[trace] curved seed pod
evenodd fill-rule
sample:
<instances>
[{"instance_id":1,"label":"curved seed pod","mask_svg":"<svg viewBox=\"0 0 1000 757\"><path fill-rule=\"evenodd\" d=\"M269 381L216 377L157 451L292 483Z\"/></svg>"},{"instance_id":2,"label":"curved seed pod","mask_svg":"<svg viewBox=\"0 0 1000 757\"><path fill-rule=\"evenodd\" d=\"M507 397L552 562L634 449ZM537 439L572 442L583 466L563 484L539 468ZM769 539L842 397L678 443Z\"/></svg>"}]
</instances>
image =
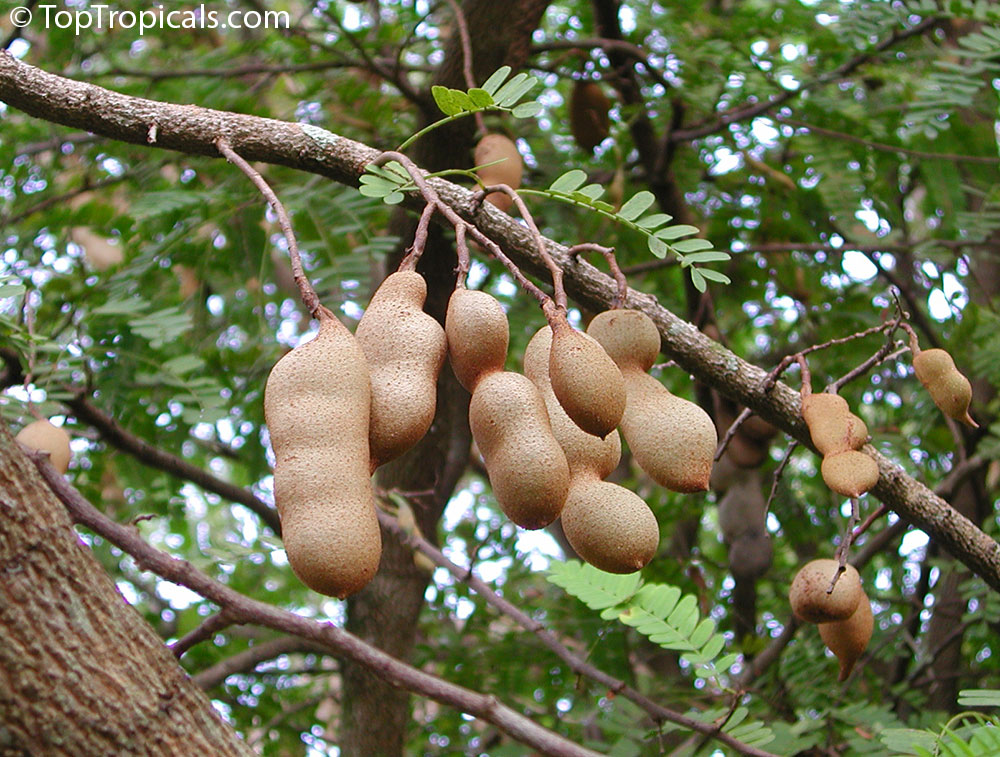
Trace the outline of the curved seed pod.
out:
<instances>
[{"instance_id":1,"label":"curved seed pod","mask_svg":"<svg viewBox=\"0 0 1000 757\"><path fill-rule=\"evenodd\" d=\"M917 377L930 394L934 402L945 415L968 425L973 428L979 427L969 413L972 396L971 383L957 368L950 354L943 349L935 348L921 351L913 356L913 367Z\"/></svg>"},{"instance_id":2,"label":"curved seed pod","mask_svg":"<svg viewBox=\"0 0 1000 757\"><path fill-rule=\"evenodd\" d=\"M765 532L766 501L761 490L760 479L755 475L740 478L735 481L718 502L718 522L724 541L728 544L734 542L743 534L750 531Z\"/></svg>"},{"instance_id":3,"label":"curved seed pod","mask_svg":"<svg viewBox=\"0 0 1000 757\"><path fill-rule=\"evenodd\" d=\"M15 436L15 440L32 449L48 452L50 463L61 473L66 473L71 459L70 436L63 428L56 426L46 419L39 419L27 425Z\"/></svg>"},{"instance_id":4,"label":"curved seed pod","mask_svg":"<svg viewBox=\"0 0 1000 757\"><path fill-rule=\"evenodd\" d=\"M563 530L572 547L582 559L600 569L615 573L627 573L642 569L655 554L659 541L658 525L652 512L642 499L624 487L601 480L612 472L620 459L621 447L618 433L615 429L603 439L585 432L570 419L556 397L549 379L549 360L552 343L552 329L546 325L534 335L525 349L523 361L525 374L538 388L548 409L553 434L566 454L571 476L568 494L561 516Z\"/></svg>"},{"instance_id":5,"label":"curved seed pod","mask_svg":"<svg viewBox=\"0 0 1000 757\"><path fill-rule=\"evenodd\" d=\"M520 187L523 171L523 160L514 142L503 135L494 133L483 136L476 146L474 153L475 166L501 160L504 162L481 169L478 174L485 185L505 184L514 189ZM501 192L494 192L487 195L486 200L501 210L507 212L514 201L511 197Z\"/></svg>"},{"instance_id":6,"label":"curved seed pod","mask_svg":"<svg viewBox=\"0 0 1000 757\"><path fill-rule=\"evenodd\" d=\"M553 434L566 455L573 477L584 471L590 471L600 479L607 477L615 468L620 460L621 446L619 434L615 429L602 439L585 431L570 419L556 397L549 378L549 365L552 340L552 329L546 325L534 335L525 349L523 359L524 373L537 387L545 402Z\"/></svg>"},{"instance_id":7,"label":"curved seed pod","mask_svg":"<svg viewBox=\"0 0 1000 757\"><path fill-rule=\"evenodd\" d=\"M525 529L537 529L549 524L559 516L567 497L570 474L565 454L552 434L544 401L533 383L521 374L501 371L488 373L479 379L472 396L469 409L469 421L474 439L484 459L496 500L510 520Z\"/></svg>"},{"instance_id":8,"label":"curved seed pod","mask_svg":"<svg viewBox=\"0 0 1000 757\"><path fill-rule=\"evenodd\" d=\"M839 568L839 561L831 559L816 559L799 569L790 586L789 597L792 612L800 619L807 622L824 623L847 619L855 612L864 594L858 572L852 565L846 565L844 573L838 579L832 593L827 592Z\"/></svg>"},{"instance_id":9,"label":"curved seed pod","mask_svg":"<svg viewBox=\"0 0 1000 757\"><path fill-rule=\"evenodd\" d=\"M569 417L586 432L604 439L621 422L626 406L625 382L618 367L595 339L577 330L562 319L554 328L550 353L549 374L553 391Z\"/></svg>"},{"instance_id":10,"label":"curved seed pod","mask_svg":"<svg viewBox=\"0 0 1000 757\"><path fill-rule=\"evenodd\" d=\"M659 530L655 516L642 498L622 486L587 475L574 478L561 518L564 533L576 552L589 563L602 570L613 573L631 573L644 567L655 555L659 542Z\"/></svg>"},{"instance_id":11,"label":"curved seed pod","mask_svg":"<svg viewBox=\"0 0 1000 757\"><path fill-rule=\"evenodd\" d=\"M569 104L571 132L577 145L584 151L591 152L610 134L610 120L609 113L611 105L601 86L593 81L578 80L575 84L570 96Z\"/></svg>"},{"instance_id":12,"label":"curved seed pod","mask_svg":"<svg viewBox=\"0 0 1000 757\"><path fill-rule=\"evenodd\" d=\"M471 393L481 376L491 372L502 371L506 360L509 340L509 327L506 314L499 302L489 293L478 290L456 289L450 298L447 310L445 326L449 356L454 373L462 386Z\"/></svg>"},{"instance_id":13,"label":"curved seed pod","mask_svg":"<svg viewBox=\"0 0 1000 757\"><path fill-rule=\"evenodd\" d=\"M687 493L707 490L718 440L716 429L711 417L698 405L674 395L646 372L658 353L659 337L655 325L644 313L634 311L607 311L594 317L587 332L596 339L618 365L625 381L627 401L621 424L622 433L640 467L658 483L674 491Z\"/></svg>"},{"instance_id":14,"label":"curved seed pod","mask_svg":"<svg viewBox=\"0 0 1000 757\"><path fill-rule=\"evenodd\" d=\"M377 290L356 329L356 337L368 362L372 388L369 432L371 467L376 467L403 454L425 435L434 417L438 376L447 351L445 332L439 323L422 310L426 295L426 281L417 271L398 271L387 277Z\"/></svg>"},{"instance_id":15,"label":"curved seed pod","mask_svg":"<svg viewBox=\"0 0 1000 757\"><path fill-rule=\"evenodd\" d=\"M809 429L812 440L820 454L825 456L852 449L857 450L866 443L868 436L867 428L862 419L852 413L846 400L839 395L828 393L819 393L806 396L802 401L802 415Z\"/></svg>"},{"instance_id":16,"label":"curved seed pod","mask_svg":"<svg viewBox=\"0 0 1000 757\"><path fill-rule=\"evenodd\" d=\"M381 541L369 471L369 436L370 378L365 356L355 337L328 311L322 311L318 336L283 356L272 369L265 388L264 409L275 459L274 482L275 500L281 520L284 545L293 571L307 586L320 593L343 598L363 588L377 572L381 553Z\"/></svg>"},{"instance_id":17,"label":"curved seed pod","mask_svg":"<svg viewBox=\"0 0 1000 757\"><path fill-rule=\"evenodd\" d=\"M845 620L818 624L819 634L826 645L839 661L839 682L845 681L866 649L872 635L874 623L870 602L863 592L857 608L851 616Z\"/></svg>"},{"instance_id":18,"label":"curved seed pod","mask_svg":"<svg viewBox=\"0 0 1000 757\"><path fill-rule=\"evenodd\" d=\"M878 466L874 459L863 453L852 449L825 456L821 465L821 474L824 481L831 490L846 497L859 497L875 486L879 478Z\"/></svg>"}]
</instances>

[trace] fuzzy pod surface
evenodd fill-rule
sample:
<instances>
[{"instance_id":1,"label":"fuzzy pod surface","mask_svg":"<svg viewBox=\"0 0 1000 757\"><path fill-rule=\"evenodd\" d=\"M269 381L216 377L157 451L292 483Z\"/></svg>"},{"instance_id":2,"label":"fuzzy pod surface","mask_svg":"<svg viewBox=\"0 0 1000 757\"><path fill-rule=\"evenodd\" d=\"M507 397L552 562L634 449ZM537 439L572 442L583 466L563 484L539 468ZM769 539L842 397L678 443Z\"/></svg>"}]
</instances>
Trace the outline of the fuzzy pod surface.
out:
<instances>
[{"instance_id":1,"label":"fuzzy pod surface","mask_svg":"<svg viewBox=\"0 0 1000 757\"><path fill-rule=\"evenodd\" d=\"M441 325L423 310L427 290L424 277L415 271L397 271L387 277L375 293L356 329L356 336L368 363L371 379L371 400L369 430L371 469L403 454L425 435L434 418L438 376L447 352L445 332Z\"/></svg>"},{"instance_id":2,"label":"fuzzy pod surface","mask_svg":"<svg viewBox=\"0 0 1000 757\"><path fill-rule=\"evenodd\" d=\"M873 632L874 620L870 602L863 592L857 608L851 616L844 620L818 624L818 628L821 638L838 660L839 668L838 681L845 682L867 647Z\"/></svg>"},{"instance_id":3,"label":"fuzzy pod surface","mask_svg":"<svg viewBox=\"0 0 1000 757\"><path fill-rule=\"evenodd\" d=\"M509 341L509 326L506 313L496 298L484 291L459 288L450 297L447 309L445 327L449 357L452 368L460 384L471 393L481 376L493 372L502 371L506 360Z\"/></svg>"},{"instance_id":4,"label":"fuzzy pod surface","mask_svg":"<svg viewBox=\"0 0 1000 757\"><path fill-rule=\"evenodd\" d=\"M500 371L488 373L480 378L473 392L469 408L469 421L473 437L484 459L492 488L498 504L511 521L524 529L540 529L553 521L561 514L569 488L570 473L566 456L553 435L545 403L539 391L528 378L515 372Z\"/></svg>"},{"instance_id":5,"label":"fuzzy pod surface","mask_svg":"<svg viewBox=\"0 0 1000 757\"><path fill-rule=\"evenodd\" d=\"M265 386L264 410L275 458L274 491L282 527L282 537L291 567L303 583L319 593L342 598L361 590L377 572L381 553L381 535L376 515L369 465L369 411L371 395L370 376L365 356L356 338L328 311L323 310L317 337L283 356L273 368Z\"/></svg>"},{"instance_id":6,"label":"fuzzy pod surface","mask_svg":"<svg viewBox=\"0 0 1000 757\"><path fill-rule=\"evenodd\" d=\"M809 429L811 438L818 451L824 456L848 450L859 450L868 440L868 430L863 420L852 413L846 400L839 395L828 393L820 393L807 395L802 401L802 416Z\"/></svg>"},{"instance_id":7,"label":"fuzzy pod surface","mask_svg":"<svg viewBox=\"0 0 1000 757\"><path fill-rule=\"evenodd\" d=\"M571 133L577 145L584 151L591 152L610 134L610 112L611 104L600 85L595 81L577 80L571 93L569 103Z\"/></svg>"},{"instance_id":8,"label":"fuzzy pod surface","mask_svg":"<svg viewBox=\"0 0 1000 757\"><path fill-rule=\"evenodd\" d=\"M525 374L541 392L548 410L553 434L566 454L571 476L569 490L561 515L563 531L574 550L585 561L606 572L629 573L641 569L655 556L659 541L659 530L655 517L644 500L626 488L602 480L612 472L620 460L621 446L618 433L615 429L603 439L586 432L570 419L556 397L549 380L549 359L552 343L552 329L546 325L534 335L525 349L523 360Z\"/></svg>"},{"instance_id":9,"label":"fuzzy pod surface","mask_svg":"<svg viewBox=\"0 0 1000 757\"><path fill-rule=\"evenodd\" d=\"M56 426L46 419L39 419L23 427L15 437L15 440L32 449L48 452L50 463L61 473L66 473L72 454L70 444L70 435L62 428Z\"/></svg>"},{"instance_id":10,"label":"fuzzy pod surface","mask_svg":"<svg viewBox=\"0 0 1000 757\"><path fill-rule=\"evenodd\" d=\"M877 484L879 477L878 465L873 459L864 453L850 449L823 457L821 465L821 475L826 485L833 491L845 497L859 497Z\"/></svg>"},{"instance_id":11,"label":"fuzzy pod surface","mask_svg":"<svg viewBox=\"0 0 1000 757\"><path fill-rule=\"evenodd\" d=\"M606 437L621 423L627 401L625 381L620 370L597 340L583 332L578 331L563 319L557 322L552 332L549 362L549 376L554 393L568 416L583 430L600 438Z\"/></svg>"},{"instance_id":12,"label":"fuzzy pod surface","mask_svg":"<svg viewBox=\"0 0 1000 757\"><path fill-rule=\"evenodd\" d=\"M651 320L639 310L612 310L599 314L589 323L588 333L596 339L619 367L625 382L627 402L620 428L639 466L658 483L674 491L685 493L704 491L708 489L718 437L715 425L710 416L698 405L673 394L657 380L646 372L653 363L659 350L659 334Z\"/></svg>"},{"instance_id":13,"label":"fuzzy pod surface","mask_svg":"<svg viewBox=\"0 0 1000 757\"><path fill-rule=\"evenodd\" d=\"M851 616L857 608L864 594L858 572L852 565L846 565L843 574L838 578L833 590L829 592L830 586L839 569L839 561L831 559L816 559L806 564L798 571L791 584L789 591L789 597L791 608L796 617L807 622L822 623L845 620Z\"/></svg>"},{"instance_id":14,"label":"fuzzy pod surface","mask_svg":"<svg viewBox=\"0 0 1000 757\"><path fill-rule=\"evenodd\" d=\"M943 349L934 348L921 351L914 355L913 360L914 372L940 410L948 417L960 421L973 428L979 427L969 413L972 396L972 390L970 382L957 368L951 355Z\"/></svg>"},{"instance_id":15,"label":"fuzzy pod surface","mask_svg":"<svg viewBox=\"0 0 1000 757\"><path fill-rule=\"evenodd\" d=\"M503 161L494 165L485 167L477 173L485 185L505 184L514 189L520 188L523 172L523 160L514 142L502 134L492 133L483 136L477 144L474 153L474 165L481 165L495 161ZM486 196L485 200L504 212L508 211L514 200L503 192L493 192Z\"/></svg>"}]
</instances>

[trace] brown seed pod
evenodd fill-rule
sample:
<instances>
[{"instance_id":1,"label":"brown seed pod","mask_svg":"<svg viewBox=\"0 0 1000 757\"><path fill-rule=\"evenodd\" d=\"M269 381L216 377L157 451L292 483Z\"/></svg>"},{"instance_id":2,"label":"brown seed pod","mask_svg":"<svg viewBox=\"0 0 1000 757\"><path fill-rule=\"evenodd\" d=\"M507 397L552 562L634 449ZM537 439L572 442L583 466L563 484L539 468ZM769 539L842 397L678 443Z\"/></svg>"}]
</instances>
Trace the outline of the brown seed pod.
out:
<instances>
[{"instance_id":1,"label":"brown seed pod","mask_svg":"<svg viewBox=\"0 0 1000 757\"><path fill-rule=\"evenodd\" d=\"M872 636L874 620L870 602L863 592L857 608L849 618L840 621L820 623L818 627L820 635L826 645L837 658L839 665L839 682L845 681L864 652Z\"/></svg>"},{"instance_id":2,"label":"brown seed pod","mask_svg":"<svg viewBox=\"0 0 1000 757\"><path fill-rule=\"evenodd\" d=\"M422 310L426 295L426 281L417 271L397 271L386 278L375 293L356 329L356 337L368 362L372 387L369 436L372 468L398 457L424 437L434 418L438 376L447 351L445 332L439 323Z\"/></svg>"},{"instance_id":3,"label":"brown seed pod","mask_svg":"<svg viewBox=\"0 0 1000 757\"><path fill-rule=\"evenodd\" d=\"M571 132L579 148L591 153L610 133L610 118L609 113L611 104L600 85L593 81L578 80L575 84L570 96L569 104Z\"/></svg>"},{"instance_id":4,"label":"brown seed pod","mask_svg":"<svg viewBox=\"0 0 1000 757\"><path fill-rule=\"evenodd\" d=\"M524 373L539 389L548 409L553 434L566 454L571 476L568 494L561 516L563 530L571 545L580 557L596 567L614 573L634 572L648 563L655 554L659 541L659 532L655 517L642 499L624 487L601 480L612 472L620 459L621 447L618 433L615 429L603 439L584 431L570 419L556 397L549 379L549 360L552 343L552 329L546 325L534 335L524 352Z\"/></svg>"},{"instance_id":5,"label":"brown seed pod","mask_svg":"<svg viewBox=\"0 0 1000 757\"><path fill-rule=\"evenodd\" d=\"M566 456L553 435L544 401L534 384L527 378L517 373L501 371L488 373L480 378L472 395L469 410L469 420L474 440L483 456L495 498L507 517L522 528L537 529L546 526L559 516L567 497L570 474Z\"/></svg>"},{"instance_id":6,"label":"brown seed pod","mask_svg":"<svg viewBox=\"0 0 1000 757\"><path fill-rule=\"evenodd\" d=\"M124 258L123 250L120 245L112 245L105 236L96 233L88 227L81 226L70 229L70 235L73 241L84 249L86 259L92 268L97 271L104 271L123 262Z\"/></svg>"},{"instance_id":7,"label":"brown seed pod","mask_svg":"<svg viewBox=\"0 0 1000 757\"><path fill-rule=\"evenodd\" d=\"M588 327L588 333L595 338L618 365L625 381L627 401L621 424L622 433L640 467L658 483L674 491L687 493L707 490L718 440L716 429L709 415L699 406L674 395L647 372L659 351L659 335L653 322L640 311L615 310L598 314Z\"/></svg>"},{"instance_id":8,"label":"brown seed pod","mask_svg":"<svg viewBox=\"0 0 1000 757\"><path fill-rule=\"evenodd\" d=\"M476 166L500 160L504 162L481 169L477 174L485 185L505 184L514 189L520 188L523 172L523 160L513 141L503 135L494 133L483 136L478 143L474 152L474 161ZM514 201L510 196L501 192L493 192L486 196L485 200L503 211L507 212Z\"/></svg>"},{"instance_id":9,"label":"brown seed pod","mask_svg":"<svg viewBox=\"0 0 1000 757\"><path fill-rule=\"evenodd\" d=\"M509 327L506 314L499 302L485 291L463 289L454 290L448 305L445 326L449 356L453 370L459 382L467 391L472 392L480 377L488 373L503 370L507 354L509 339Z\"/></svg>"},{"instance_id":10,"label":"brown seed pod","mask_svg":"<svg viewBox=\"0 0 1000 757\"><path fill-rule=\"evenodd\" d=\"M659 530L655 516L642 498L624 487L592 477L580 477L573 480L561 519L564 533L576 552L589 563L602 570L613 573L631 573L644 567L655 555L659 542Z\"/></svg>"},{"instance_id":11,"label":"brown seed pod","mask_svg":"<svg viewBox=\"0 0 1000 757\"><path fill-rule=\"evenodd\" d=\"M70 435L62 428L56 426L46 419L39 419L27 425L15 436L15 440L32 449L48 452L50 462L56 470L63 474L67 471L72 454L70 446Z\"/></svg>"},{"instance_id":12,"label":"brown seed pod","mask_svg":"<svg viewBox=\"0 0 1000 757\"><path fill-rule=\"evenodd\" d=\"M821 474L824 481L831 490L846 497L859 497L875 486L879 478L878 466L874 459L861 452L849 450L825 456L821 465Z\"/></svg>"},{"instance_id":13,"label":"brown seed pod","mask_svg":"<svg viewBox=\"0 0 1000 757\"><path fill-rule=\"evenodd\" d=\"M979 427L969 413L972 396L971 383L957 368L951 355L943 349L935 348L919 351L913 358L913 367L917 377L930 394L934 402L946 416L965 423L974 429Z\"/></svg>"},{"instance_id":14,"label":"brown seed pod","mask_svg":"<svg viewBox=\"0 0 1000 757\"><path fill-rule=\"evenodd\" d=\"M820 393L807 395L802 401L802 415L809 429L812 440L818 451L824 456L853 449L858 450L868 441L868 430L862 419L852 413L846 400L839 395L827 393Z\"/></svg>"},{"instance_id":15,"label":"brown seed pod","mask_svg":"<svg viewBox=\"0 0 1000 757\"><path fill-rule=\"evenodd\" d=\"M735 541L745 532L756 531L765 532L766 501L761 490L760 480L755 474L737 479L720 499L717 506L719 527L725 543L729 544Z\"/></svg>"},{"instance_id":16,"label":"brown seed pod","mask_svg":"<svg viewBox=\"0 0 1000 757\"><path fill-rule=\"evenodd\" d=\"M736 579L743 580L749 580L758 578L764 575L771 566L773 555L773 546L771 536L764 530L755 530L743 531L729 546L728 558L731 572Z\"/></svg>"},{"instance_id":17,"label":"brown seed pod","mask_svg":"<svg viewBox=\"0 0 1000 757\"><path fill-rule=\"evenodd\" d=\"M572 420L588 433L603 438L616 428L622 419L626 404L626 390L621 371L596 340L561 320L554 327L550 353L549 374L553 390L560 404Z\"/></svg>"},{"instance_id":18,"label":"brown seed pod","mask_svg":"<svg viewBox=\"0 0 1000 757\"><path fill-rule=\"evenodd\" d=\"M837 581L832 593L827 592L839 568L839 561L830 559L817 559L808 563L799 570L792 582L789 592L789 598L792 611L800 620L815 623L824 623L848 619L855 611L864 595L858 571L852 566L847 565Z\"/></svg>"},{"instance_id":19,"label":"brown seed pod","mask_svg":"<svg viewBox=\"0 0 1000 757\"><path fill-rule=\"evenodd\" d=\"M379 568L381 541L369 471L369 440L370 377L364 354L355 337L326 309L321 312L318 336L281 357L268 376L264 397L265 416L275 457L274 482L275 501L281 518L283 543L293 572L308 586L319 593L342 598L358 591L369 582Z\"/></svg>"}]
</instances>

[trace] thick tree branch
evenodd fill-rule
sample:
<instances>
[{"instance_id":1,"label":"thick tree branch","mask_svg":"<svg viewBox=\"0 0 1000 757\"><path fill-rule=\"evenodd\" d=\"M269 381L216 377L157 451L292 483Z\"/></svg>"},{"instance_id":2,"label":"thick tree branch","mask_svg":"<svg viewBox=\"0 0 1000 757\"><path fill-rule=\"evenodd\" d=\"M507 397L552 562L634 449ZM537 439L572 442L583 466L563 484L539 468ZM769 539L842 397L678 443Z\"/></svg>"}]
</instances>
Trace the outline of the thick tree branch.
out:
<instances>
[{"instance_id":1,"label":"thick tree branch","mask_svg":"<svg viewBox=\"0 0 1000 757\"><path fill-rule=\"evenodd\" d=\"M368 146L322 130L305 130L298 124L133 98L43 72L0 52L0 99L34 116L89 130L115 139L217 157L214 141L222 134L244 158L294 167L329 177L355 187L366 164L380 154ZM781 383L765 392L766 373L718 344L647 295L632 291L624 304L645 311L659 328L664 353L695 378L745 406L812 449L811 440L800 413L798 392ZM908 522L918 527L1000 592L1000 545L936 495L870 445L864 448L879 464L880 480L871 493ZM443 202L499 242L514 262L544 278L548 273L529 231L505 214L488 205L473 212L472 192L441 179L430 180ZM618 293L615 281L584 260L570 256L564 246L548 241L549 252L563 269L567 291L581 305L596 311L606 309ZM146 141L152 125L158 126L156 141ZM415 208L424 205L415 198Z\"/></svg>"},{"instance_id":2,"label":"thick tree branch","mask_svg":"<svg viewBox=\"0 0 1000 757\"><path fill-rule=\"evenodd\" d=\"M412 691L490 722L517 740L553 757L598 757L596 753L548 730L498 701L494 696L479 693L451 683L399 661L333 624L309 619L246 596L206 575L189 562L174 557L151 546L142 539L134 528L113 521L96 509L49 463L46 455L35 453L32 458L49 487L66 506L74 521L89 528L135 558L139 567L189 589L215 603L239 623L257 624L322 645L339 656L360 663L394 685Z\"/></svg>"}]
</instances>

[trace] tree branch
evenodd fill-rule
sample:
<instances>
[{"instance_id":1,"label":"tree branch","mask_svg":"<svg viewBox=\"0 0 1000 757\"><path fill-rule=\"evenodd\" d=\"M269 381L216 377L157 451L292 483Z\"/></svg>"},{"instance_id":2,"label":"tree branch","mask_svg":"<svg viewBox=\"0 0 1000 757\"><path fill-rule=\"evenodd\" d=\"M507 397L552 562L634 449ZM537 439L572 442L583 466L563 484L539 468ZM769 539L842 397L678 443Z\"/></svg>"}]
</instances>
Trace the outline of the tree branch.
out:
<instances>
[{"instance_id":1,"label":"tree branch","mask_svg":"<svg viewBox=\"0 0 1000 757\"><path fill-rule=\"evenodd\" d=\"M312 620L246 596L206 575L189 562L174 557L147 544L134 528L112 521L86 500L49 462L45 454L33 453L31 457L45 481L67 508L74 521L89 528L135 558L140 568L153 572L167 580L185 587L215 603L239 623L257 624L322 645L337 655L367 667L393 685L412 691L490 722L517 740L553 757L598 757L598 753L583 747L541 726L500 702L494 696L479 693L444 680L399 661L333 624Z\"/></svg>"},{"instance_id":2,"label":"tree branch","mask_svg":"<svg viewBox=\"0 0 1000 757\"><path fill-rule=\"evenodd\" d=\"M274 120L134 98L46 73L0 52L0 99L28 113L57 123L84 128L118 140L217 157L214 141L222 134L244 158L280 164L323 175L356 187L365 165L380 154L371 147L326 131ZM695 378L745 406L812 449L811 439L800 414L799 393L780 382L765 392L766 373L715 342L647 295L632 290L624 306L643 310L657 324L664 353ZM870 445L864 449L879 464L880 480L871 493L903 518L920 529L1000 592L1000 545L936 495ZM513 261L543 278L548 272L529 231L506 214L488 205L472 212L472 192L441 179L429 179L443 202L489 237L499 241ZM618 293L615 281L581 258L572 258L563 246L546 239L549 253L563 269L567 291L581 306L597 311L606 309ZM155 142L146 141L152 125L159 127ZM422 200L414 198L413 207L423 208Z\"/></svg>"}]
</instances>

